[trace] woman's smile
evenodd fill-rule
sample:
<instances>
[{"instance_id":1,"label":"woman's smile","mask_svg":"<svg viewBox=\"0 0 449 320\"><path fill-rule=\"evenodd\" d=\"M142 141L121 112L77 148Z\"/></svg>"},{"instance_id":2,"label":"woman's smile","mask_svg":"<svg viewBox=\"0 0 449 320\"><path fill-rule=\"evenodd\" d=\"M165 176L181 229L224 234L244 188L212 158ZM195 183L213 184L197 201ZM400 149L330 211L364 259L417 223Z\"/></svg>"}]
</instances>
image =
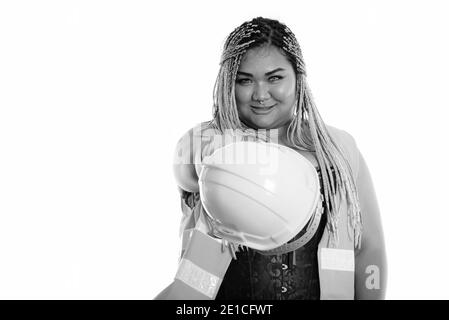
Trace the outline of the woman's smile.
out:
<instances>
[{"instance_id":1,"label":"woman's smile","mask_svg":"<svg viewBox=\"0 0 449 320\"><path fill-rule=\"evenodd\" d=\"M275 103L274 105L273 105L269 107L257 107L251 106L251 111L257 115L265 115L271 112L276 105Z\"/></svg>"}]
</instances>

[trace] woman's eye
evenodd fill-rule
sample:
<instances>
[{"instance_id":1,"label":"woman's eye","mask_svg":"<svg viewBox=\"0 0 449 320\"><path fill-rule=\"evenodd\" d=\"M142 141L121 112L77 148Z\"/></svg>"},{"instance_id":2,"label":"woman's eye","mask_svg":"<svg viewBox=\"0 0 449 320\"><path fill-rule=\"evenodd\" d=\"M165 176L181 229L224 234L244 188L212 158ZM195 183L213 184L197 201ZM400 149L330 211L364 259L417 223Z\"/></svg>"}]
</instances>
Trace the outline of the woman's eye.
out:
<instances>
[{"instance_id":1,"label":"woman's eye","mask_svg":"<svg viewBox=\"0 0 449 320\"><path fill-rule=\"evenodd\" d=\"M242 84L249 84L251 80L250 79L242 78L244 79L239 79L238 78L237 83Z\"/></svg>"},{"instance_id":2,"label":"woman's eye","mask_svg":"<svg viewBox=\"0 0 449 320\"><path fill-rule=\"evenodd\" d=\"M248 78L243 78L236 80L237 83L242 85L249 84L253 81L252 80ZM270 82L275 82L280 80L284 77L280 76L272 76L268 78Z\"/></svg>"},{"instance_id":3,"label":"woman's eye","mask_svg":"<svg viewBox=\"0 0 449 320\"><path fill-rule=\"evenodd\" d=\"M280 76L273 76L269 78L271 82L272 81L277 81L282 79L284 77Z\"/></svg>"}]
</instances>

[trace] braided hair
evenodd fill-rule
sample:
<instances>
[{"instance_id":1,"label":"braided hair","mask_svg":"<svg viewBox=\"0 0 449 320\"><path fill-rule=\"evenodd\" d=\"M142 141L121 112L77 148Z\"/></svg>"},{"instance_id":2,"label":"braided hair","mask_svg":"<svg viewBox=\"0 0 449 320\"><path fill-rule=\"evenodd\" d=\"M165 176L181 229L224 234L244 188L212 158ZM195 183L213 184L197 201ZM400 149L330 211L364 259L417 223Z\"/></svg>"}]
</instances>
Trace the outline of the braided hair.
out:
<instances>
[{"instance_id":1,"label":"braided hair","mask_svg":"<svg viewBox=\"0 0 449 320\"><path fill-rule=\"evenodd\" d=\"M273 45L280 49L295 70L297 99L295 106L294 116L288 126L287 131L287 142L293 147L299 150L315 152L322 175L325 202L329 213L326 227L332 236L331 241L338 242L338 211L341 200L344 196L348 204L348 231L353 230L355 245L360 248L362 230L362 226L359 201L354 176L348 161L340 147L330 135L316 107L306 79L306 71L302 53L295 35L286 25L276 20L261 17L257 17L242 24L230 33L225 42L220 62L220 69L214 86L213 99L213 119L209 122L210 126L222 133L231 130L236 130L248 135L255 135L253 130L240 121L235 96L235 84L237 72L241 61L247 51L254 48Z\"/></svg>"}]
</instances>

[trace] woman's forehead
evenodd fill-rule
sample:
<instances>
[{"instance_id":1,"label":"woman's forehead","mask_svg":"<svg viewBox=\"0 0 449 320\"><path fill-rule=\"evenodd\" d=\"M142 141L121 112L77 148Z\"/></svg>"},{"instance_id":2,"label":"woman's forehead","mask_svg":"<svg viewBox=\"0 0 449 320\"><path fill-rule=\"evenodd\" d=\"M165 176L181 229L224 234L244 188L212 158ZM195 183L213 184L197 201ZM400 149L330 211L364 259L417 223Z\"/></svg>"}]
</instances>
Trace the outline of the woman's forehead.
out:
<instances>
[{"instance_id":1,"label":"woman's forehead","mask_svg":"<svg viewBox=\"0 0 449 320\"><path fill-rule=\"evenodd\" d=\"M239 67L239 71L244 72L252 73L256 70L262 72L270 71L276 68L292 69L291 65L285 54L282 53L280 49L274 46L262 46L264 47L255 48L248 50L242 59Z\"/></svg>"}]
</instances>

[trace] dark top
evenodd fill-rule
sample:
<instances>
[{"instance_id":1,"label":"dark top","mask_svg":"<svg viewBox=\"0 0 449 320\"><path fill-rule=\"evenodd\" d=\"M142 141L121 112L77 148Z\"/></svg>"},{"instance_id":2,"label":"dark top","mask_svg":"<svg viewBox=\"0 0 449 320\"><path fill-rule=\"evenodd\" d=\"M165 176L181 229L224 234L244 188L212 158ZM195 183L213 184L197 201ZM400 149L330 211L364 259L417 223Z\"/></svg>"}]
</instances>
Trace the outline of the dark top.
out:
<instances>
[{"instance_id":1,"label":"dark top","mask_svg":"<svg viewBox=\"0 0 449 320\"><path fill-rule=\"evenodd\" d=\"M319 242L323 234L326 223L327 211L324 201L323 203L324 211L317 231L310 241L300 248L294 251L285 254L269 255L263 255L250 248L240 251L236 253L237 260L232 260L217 294L216 300L225 300L229 299L244 300L320 300L320 288L319 284L317 251ZM321 188L321 194L323 194L323 187L320 169L316 169L319 175ZM293 241L300 237L306 231L303 229L289 242Z\"/></svg>"}]
</instances>

